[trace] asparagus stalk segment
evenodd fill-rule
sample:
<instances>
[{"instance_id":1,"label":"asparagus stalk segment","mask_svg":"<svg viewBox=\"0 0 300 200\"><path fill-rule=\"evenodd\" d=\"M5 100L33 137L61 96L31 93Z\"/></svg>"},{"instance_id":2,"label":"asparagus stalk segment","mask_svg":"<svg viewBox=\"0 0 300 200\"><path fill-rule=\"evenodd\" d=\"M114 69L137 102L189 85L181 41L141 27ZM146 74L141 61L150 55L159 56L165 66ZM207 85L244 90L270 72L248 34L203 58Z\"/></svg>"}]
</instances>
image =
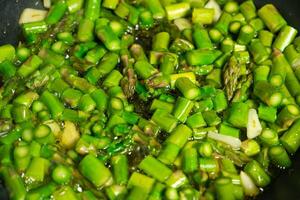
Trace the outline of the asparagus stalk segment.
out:
<instances>
[{"instance_id":1,"label":"asparagus stalk segment","mask_svg":"<svg viewBox=\"0 0 300 200\"><path fill-rule=\"evenodd\" d=\"M220 55L221 57L221 52L217 50L193 50L188 52L187 51L186 58L187 60L190 65L207 65L212 64Z\"/></svg>"},{"instance_id":2,"label":"asparagus stalk segment","mask_svg":"<svg viewBox=\"0 0 300 200\"><path fill-rule=\"evenodd\" d=\"M274 146L269 149L269 155L271 160L274 164L279 166L282 167L287 168L291 166L291 161L285 149L281 146Z\"/></svg>"},{"instance_id":3,"label":"asparagus stalk segment","mask_svg":"<svg viewBox=\"0 0 300 200\"><path fill-rule=\"evenodd\" d=\"M278 49L283 52L288 45L292 43L292 42L295 38L298 32L297 30L290 26L284 26L286 27L282 28L275 40L273 44L273 47Z\"/></svg>"},{"instance_id":4,"label":"asparagus stalk segment","mask_svg":"<svg viewBox=\"0 0 300 200\"><path fill-rule=\"evenodd\" d=\"M297 151L300 146L300 138L299 134L300 120L296 120L291 127L286 133L284 133L280 139L280 140L289 153L293 154L294 153Z\"/></svg>"},{"instance_id":5,"label":"asparagus stalk segment","mask_svg":"<svg viewBox=\"0 0 300 200\"><path fill-rule=\"evenodd\" d=\"M165 7L165 8L167 15L168 20L172 20L183 17L189 12L190 8L190 4L189 3L181 2L183 3L173 4L169 5Z\"/></svg>"},{"instance_id":6,"label":"asparagus stalk segment","mask_svg":"<svg viewBox=\"0 0 300 200\"><path fill-rule=\"evenodd\" d=\"M26 191L24 183L22 179L12 167L6 166L2 166L0 171L3 178L6 186L9 192L9 197L13 199L25 199L26 195Z\"/></svg>"},{"instance_id":7,"label":"asparagus stalk segment","mask_svg":"<svg viewBox=\"0 0 300 200\"><path fill-rule=\"evenodd\" d=\"M105 167L103 163L94 156L92 155L88 155L83 158L84 159L80 162L79 167L80 171L82 174L84 176L93 183L96 187L100 188L101 187L108 182L109 182L112 177L111 178L111 173L109 169Z\"/></svg>"},{"instance_id":8,"label":"asparagus stalk segment","mask_svg":"<svg viewBox=\"0 0 300 200\"><path fill-rule=\"evenodd\" d=\"M139 168L149 175L162 182L166 180L172 173L172 171L159 161L151 156L147 156L139 165Z\"/></svg>"},{"instance_id":9,"label":"asparagus stalk segment","mask_svg":"<svg viewBox=\"0 0 300 200\"><path fill-rule=\"evenodd\" d=\"M0 50L1 54L0 58L0 62L3 62L5 60L12 61L14 59L16 51L14 47L11 45L8 44L0 46Z\"/></svg>"},{"instance_id":10,"label":"asparagus stalk segment","mask_svg":"<svg viewBox=\"0 0 300 200\"><path fill-rule=\"evenodd\" d=\"M253 180L258 187L263 187L269 184L271 180L269 176L263 169L259 163L256 161L254 160L250 162L244 167L244 170Z\"/></svg>"},{"instance_id":11,"label":"asparagus stalk segment","mask_svg":"<svg viewBox=\"0 0 300 200\"><path fill-rule=\"evenodd\" d=\"M240 6L240 10L241 12L245 17L247 21L249 21L257 16L256 8L254 2L251 0L250 0L243 2Z\"/></svg>"},{"instance_id":12,"label":"asparagus stalk segment","mask_svg":"<svg viewBox=\"0 0 300 200\"><path fill-rule=\"evenodd\" d=\"M283 97L281 92L275 87L269 83L265 81L260 81L254 85L254 95L255 95L262 101L269 106L274 107L276 107L280 105L282 101Z\"/></svg>"},{"instance_id":13,"label":"asparagus stalk segment","mask_svg":"<svg viewBox=\"0 0 300 200\"><path fill-rule=\"evenodd\" d=\"M282 27L286 25L287 23L275 7L275 6L271 4L268 4L264 6L258 11L258 16L262 19L271 32L275 33L279 31Z\"/></svg>"},{"instance_id":14,"label":"asparagus stalk segment","mask_svg":"<svg viewBox=\"0 0 300 200\"><path fill-rule=\"evenodd\" d=\"M187 99L194 99L198 97L200 92L199 88L189 79L185 77L183 77L176 80L175 85L182 93Z\"/></svg>"}]
</instances>

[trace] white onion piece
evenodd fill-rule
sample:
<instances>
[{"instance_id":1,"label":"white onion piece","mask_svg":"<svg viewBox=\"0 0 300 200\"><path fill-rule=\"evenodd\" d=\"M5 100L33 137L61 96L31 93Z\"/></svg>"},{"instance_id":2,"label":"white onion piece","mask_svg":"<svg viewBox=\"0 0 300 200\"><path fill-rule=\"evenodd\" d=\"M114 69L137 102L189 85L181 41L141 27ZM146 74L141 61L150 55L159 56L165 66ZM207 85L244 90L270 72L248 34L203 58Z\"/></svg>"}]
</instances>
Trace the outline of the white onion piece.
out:
<instances>
[{"instance_id":1,"label":"white onion piece","mask_svg":"<svg viewBox=\"0 0 300 200\"><path fill-rule=\"evenodd\" d=\"M236 150L240 149L241 145L241 140L237 138L230 136L220 134L216 132L208 132L208 135L207 136L212 139L225 143L229 145L234 149Z\"/></svg>"},{"instance_id":2,"label":"white onion piece","mask_svg":"<svg viewBox=\"0 0 300 200\"><path fill-rule=\"evenodd\" d=\"M250 196L255 196L259 193L259 189L257 187L254 183L253 181L245 172L241 171L240 174L241 183L244 189L245 195Z\"/></svg>"},{"instance_id":3,"label":"white onion piece","mask_svg":"<svg viewBox=\"0 0 300 200\"><path fill-rule=\"evenodd\" d=\"M51 6L51 0L43 0L43 4L45 8L50 8Z\"/></svg>"},{"instance_id":4,"label":"white onion piece","mask_svg":"<svg viewBox=\"0 0 300 200\"><path fill-rule=\"evenodd\" d=\"M189 20L188 20L184 18L179 18L174 20L174 24L177 26L180 31L184 30L185 29L190 29L192 26Z\"/></svg>"},{"instance_id":5,"label":"white onion piece","mask_svg":"<svg viewBox=\"0 0 300 200\"><path fill-rule=\"evenodd\" d=\"M257 112L255 109L249 109L248 115L247 132L247 137L250 139L252 139L260 135L262 131L262 127L260 122L259 119Z\"/></svg>"},{"instance_id":6,"label":"white onion piece","mask_svg":"<svg viewBox=\"0 0 300 200\"><path fill-rule=\"evenodd\" d=\"M55 137L58 137L60 135L61 131L60 125L56 122L53 120L48 120L43 123L48 126L49 126L51 130Z\"/></svg>"},{"instance_id":7,"label":"white onion piece","mask_svg":"<svg viewBox=\"0 0 300 200\"><path fill-rule=\"evenodd\" d=\"M21 24L26 23L39 21L44 20L47 14L47 11L43 10L34 9L30 8L25 8L27 9L24 9L21 15L19 20L19 24Z\"/></svg>"},{"instance_id":8,"label":"white onion piece","mask_svg":"<svg viewBox=\"0 0 300 200\"><path fill-rule=\"evenodd\" d=\"M210 0L205 6L205 8L210 8L214 9L215 13L214 11L214 22L218 21L220 17L222 12L220 7L218 3L214 0Z\"/></svg>"}]
</instances>

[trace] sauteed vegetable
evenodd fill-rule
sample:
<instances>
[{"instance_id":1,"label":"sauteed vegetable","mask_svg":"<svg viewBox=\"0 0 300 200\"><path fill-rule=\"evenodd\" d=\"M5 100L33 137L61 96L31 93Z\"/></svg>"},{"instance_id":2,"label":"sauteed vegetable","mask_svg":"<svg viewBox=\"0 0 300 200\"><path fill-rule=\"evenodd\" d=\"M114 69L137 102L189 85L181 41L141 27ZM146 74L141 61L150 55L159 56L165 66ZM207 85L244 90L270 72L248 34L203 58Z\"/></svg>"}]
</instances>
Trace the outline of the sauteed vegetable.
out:
<instances>
[{"instance_id":1,"label":"sauteed vegetable","mask_svg":"<svg viewBox=\"0 0 300 200\"><path fill-rule=\"evenodd\" d=\"M102 199L117 200L204 199L237 200L258 195L263 188L269 185L274 177L273 168L287 169L291 166L293 156L300 146L300 47L300 39L295 28L289 26L278 10L271 3L257 9L252 0L246 0L240 4L235 1L221 0L139 0L135 1L115 0L45 0L45 10L25 9L19 21L25 37L16 48L9 44L0 47L0 74L2 85L0 92L0 174L12 200L52 199L57 200L87 200Z\"/></svg>"}]
</instances>

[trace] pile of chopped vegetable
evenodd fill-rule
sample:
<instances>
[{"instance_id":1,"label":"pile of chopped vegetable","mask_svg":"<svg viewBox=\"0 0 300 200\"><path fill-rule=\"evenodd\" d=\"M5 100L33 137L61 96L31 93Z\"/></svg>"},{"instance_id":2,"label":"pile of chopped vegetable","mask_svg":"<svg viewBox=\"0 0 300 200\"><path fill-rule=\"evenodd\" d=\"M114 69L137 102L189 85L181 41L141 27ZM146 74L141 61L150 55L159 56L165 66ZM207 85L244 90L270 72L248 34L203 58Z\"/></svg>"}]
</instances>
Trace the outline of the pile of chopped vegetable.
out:
<instances>
[{"instance_id":1,"label":"pile of chopped vegetable","mask_svg":"<svg viewBox=\"0 0 300 200\"><path fill-rule=\"evenodd\" d=\"M300 40L295 29L289 26L277 9L271 3L258 9L252 0L244 1L240 4L235 1L221 0L185 0L178 2L174 0L139 0L135 1L115 0L47 0L45 4L45 10L25 9L20 20L25 39L16 48L9 44L0 46L0 75L2 82L0 93L0 173L11 200L40 200L44 199L63 200L89 200L100 199L119 200L202 199L239 200L258 195L261 189L270 184L273 177L272 168L286 169L291 166L291 157L300 147L300 82Z\"/></svg>"}]
</instances>

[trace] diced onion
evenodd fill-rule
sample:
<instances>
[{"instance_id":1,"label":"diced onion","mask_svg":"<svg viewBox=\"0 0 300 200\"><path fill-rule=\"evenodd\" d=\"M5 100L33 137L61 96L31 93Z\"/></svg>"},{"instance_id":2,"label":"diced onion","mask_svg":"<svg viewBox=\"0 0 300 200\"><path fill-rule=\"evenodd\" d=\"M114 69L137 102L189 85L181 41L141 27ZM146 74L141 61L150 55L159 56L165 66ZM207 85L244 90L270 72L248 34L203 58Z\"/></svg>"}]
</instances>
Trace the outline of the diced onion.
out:
<instances>
[{"instance_id":1,"label":"diced onion","mask_svg":"<svg viewBox=\"0 0 300 200\"><path fill-rule=\"evenodd\" d=\"M259 193L259 189L257 187L254 183L253 181L245 172L241 171L240 173L241 183L244 189L245 194L248 196L255 196Z\"/></svg>"},{"instance_id":2,"label":"diced onion","mask_svg":"<svg viewBox=\"0 0 300 200\"><path fill-rule=\"evenodd\" d=\"M49 121L45 121L44 124L50 127L51 130L55 137L58 137L61 131L59 124L53 120L47 120Z\"/></svg>"},{"instance_id":3,"label":"diced onion","mask_svg":"<svg viewBox=\"0 0 300 200\"><path fill-rule=\"evenodd\" d=\"M241 145L241 140L237 138L230 136L220 134L216 132L208 132L208 137L215 140L225 143L231 146L232 148L237 150L240 149Z\"/></svg>"},{"instance_id":4,"label":"diced onion","mask_svg":"<svg viewBox=\"0 0 300 200\"><path fill-rule=\"evenodd\" d=\"M44 0L43 3L44 7L46 8L50 8L51 6L51 0Z\"/></svg>"},{"instance_id":5,"label":"diced onion","mask_svg":"<svg viewBox=\"0 0 300 200\"><path fill-rule=\"evenodd\" d=\"M78 130L77 129L75 124L69 121L66 121L64 127L64 129L61 135L60 141L62 146L68 149L71 149L76 143L80 138L80 134Z\"/></svg>"},{"instance_id":6,"label":"diced onion","mask_svg":"<svg viewBox=\"0 0 300 200\"><path fill-rule=\"evenodd\" d=\"M221 11L222 12L220 7L218 3L214 0L210 0L205 6L205 8L211 8L215 10L214 19L215 22L218 21L221 15Z\"/></svg>"},{"instance_id":7,"label":"diced onion","mask_svg":"<svg viewBox=\"0 0 300 200\"><path fill-rule=\"evenodd\" d=\"M174 24L177 26L180 31L187 29L190 29L192 26L189 20L188 20L184 18L179 18L174 20Z\"/></svg>"},{"instance_id":8,"label":"diced onion","mask_svg":"<svg viewBox=\"0 0 300 200\"><path fill-rule=\"evenodd\" d=\"M26 8L22 13L19 20L19 24L21 24L26 23L39 21L44 20L47 14L47 11L43 10L34 9L30 8Z\"/></svg>"},{"instance_id":9,"label":"diced onion","mask_svg":"<svg viewBox=\"0 0 300 200\"><path fill-rule=\"evenodd\" d=\"M250 139L252 139L260 135L262 131L262 127L260 122L259 119L257 112L255 109L249 109L248 115L247 132L247 137Z\"/></svg>"}]
</instances>

